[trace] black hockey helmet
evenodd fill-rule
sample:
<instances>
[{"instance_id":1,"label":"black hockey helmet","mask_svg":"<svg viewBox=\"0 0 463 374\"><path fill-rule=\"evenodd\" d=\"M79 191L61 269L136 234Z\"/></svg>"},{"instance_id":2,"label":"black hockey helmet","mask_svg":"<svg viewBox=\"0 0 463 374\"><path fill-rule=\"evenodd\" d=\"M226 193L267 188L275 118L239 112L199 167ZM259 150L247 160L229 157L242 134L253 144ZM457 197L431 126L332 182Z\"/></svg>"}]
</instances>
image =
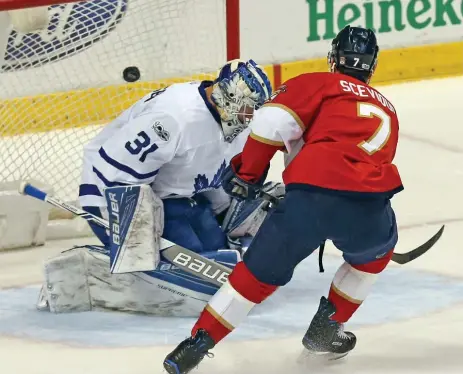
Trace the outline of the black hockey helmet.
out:
<instances>
[{"instance_id":1,"label":"black hockey helmet","mask_svg":"<svg viewBox=\"0 0 463 374\"><path fill-rule=\"evenodd\" d=\"M342 29L332 42L332 46L328 56L328 63L332 72L337 71L356 78L368 84L377 66L379 49L375 34L372 30L358 27L352 27L349 25Z\"/></svg>"}]
</instances>

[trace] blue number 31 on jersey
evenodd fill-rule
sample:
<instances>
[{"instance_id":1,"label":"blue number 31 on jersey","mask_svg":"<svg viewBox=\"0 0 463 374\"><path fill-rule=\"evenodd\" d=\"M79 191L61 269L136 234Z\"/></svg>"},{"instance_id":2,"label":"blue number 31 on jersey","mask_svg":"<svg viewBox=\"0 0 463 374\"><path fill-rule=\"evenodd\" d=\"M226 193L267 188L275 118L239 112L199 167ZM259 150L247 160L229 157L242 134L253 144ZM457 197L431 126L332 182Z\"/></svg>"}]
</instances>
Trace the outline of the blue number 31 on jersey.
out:
<instances>
[{"instance_id":1,"label":"blue number 31 on jersey","mask_svg":"<svg viewBox=\"0 0 463 374\"><path fill-rule=\"evenodd\" d=\"M145 131L142 131L137 134L137 138L133 141L129 141L125 144L125 148L133 155L139 155L143 150L143 152L139 158L140 162L144 162L149 154L157 150L158 146L155 143L151 144L151 138L147 135Z\"/></svg>"}]
</instances>

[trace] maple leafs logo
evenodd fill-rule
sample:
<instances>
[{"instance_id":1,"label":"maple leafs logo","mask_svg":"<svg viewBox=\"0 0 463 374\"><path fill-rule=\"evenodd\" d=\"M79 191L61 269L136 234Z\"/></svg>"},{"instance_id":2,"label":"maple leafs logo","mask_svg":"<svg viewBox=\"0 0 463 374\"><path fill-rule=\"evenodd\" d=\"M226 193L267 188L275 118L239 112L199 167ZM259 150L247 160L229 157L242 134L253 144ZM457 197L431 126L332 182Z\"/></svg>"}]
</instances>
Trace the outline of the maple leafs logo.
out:
<instances>
[{"instance_id":1,"label":"maple leafs logo","mask_svg":"<svg viewBox=\"0 0 463 374\"><path fill-rule=\"evenodd\" d=\"M218 189L221 185L222 177L224 172L226 168L226 164L225 160L224 160L219 168L217 172L214 176L212 181L210 185L210 187Z\"/></svg>"},{"instance_id":2,"label":"maple leafs logo","mask_svg":"<svg viewBox=\"0 0 463 374\"><path fill-rule=\"evenodd\" d=\"M195 178L194 189L194 193L198 193L208 189L209 183L208 179L205 174L197 174L199 175Z\"/></svg>"},{"instance_id":3,"label":"maple leafs logo","mask_svg":"<svg viewBox=\"0 0 463 374\"><path fill-rule=\"evenodd\" d=\"M222 176L225 170L226 166L225 159L209 184L209 180L205 174L200 174L195 178L194 189L194 194L206 191L212 189L218 189L221 185Z\"/></svg>"}]
</instances>

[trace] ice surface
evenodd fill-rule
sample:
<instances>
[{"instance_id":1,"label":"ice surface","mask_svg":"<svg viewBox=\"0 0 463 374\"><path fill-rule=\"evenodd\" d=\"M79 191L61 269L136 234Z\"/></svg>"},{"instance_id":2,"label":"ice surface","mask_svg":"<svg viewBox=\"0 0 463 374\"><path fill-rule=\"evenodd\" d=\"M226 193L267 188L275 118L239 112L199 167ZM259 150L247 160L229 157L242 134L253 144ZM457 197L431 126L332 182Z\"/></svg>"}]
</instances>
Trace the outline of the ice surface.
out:
<instances>
[{"instance_id":1,"label":"ice surface","mask_svg":"<svg viewBox=\"0 0 463 374\"><path fill-rule=\"evenodd\" d=\"M461 190L463 183L463 147L460 140L463 130L457 109L463 96L463 78L454 78L387 87L380 89L396 106L401 122L401 138L396 159L406 187L393 201L400 227L398 251L406 251L422 243L436 231L441 223L448 222L445 233L437 245L426 255L405 266L393 265L382 275L372 294L349 325L358 336L358 346L347 359L328 366L312 362L303 367L294 363L301 350L300 340L315 309L320 295L326 292L333 273L341 260L333 248L329 247L325 260L326 274L318 274L315 256L307 260L297 269L294 281L254 311L250 319L214 350L216 358L205 360L197 374L347 373L352 374L432 373L461 374L463 370L463 291L461 233L463 229L463 208ZM51 242L46 247L0 254L0 329L0 365L2 373L26 374L144 374L162 372L161 360L179 340L186 336L192 323L191 319L166 320L153 317L107 313L92 313L54 316L34 311L38 284L41 280L40 260L83 240L62 242ZM271 173L278 180L282 160L274 160Z\"/></svg>"},{"instance_id":2,"label":"ice surface","mask_svg":"<svg viewBox=\"0 0 463 374\"><path fill-rule=\"evenodd\" d=\"M23 288L14 288L0 291L0 334L32 339L67 343L80 346L113 347L121 347L174 344L182 340L188 335L195 320L191 318L166 318L118 313L91 312L55 315L48 313L38 313L34 305L39 289L36 285ZM232 341L255 339L264 340L303 334L318 306L319 297L325 294L336 271L343 260L332 256L325 256L325 274L318 273L317 256L313 256L300 264L291 283L286 287L280 289L265 303L256 307L248 320L234 333L228 339ZM443 276L393 266L375 285L375 292L351 321L351 328L409 319L463 302L463 279L449 279Z\"/></svg>"}]
</instances>

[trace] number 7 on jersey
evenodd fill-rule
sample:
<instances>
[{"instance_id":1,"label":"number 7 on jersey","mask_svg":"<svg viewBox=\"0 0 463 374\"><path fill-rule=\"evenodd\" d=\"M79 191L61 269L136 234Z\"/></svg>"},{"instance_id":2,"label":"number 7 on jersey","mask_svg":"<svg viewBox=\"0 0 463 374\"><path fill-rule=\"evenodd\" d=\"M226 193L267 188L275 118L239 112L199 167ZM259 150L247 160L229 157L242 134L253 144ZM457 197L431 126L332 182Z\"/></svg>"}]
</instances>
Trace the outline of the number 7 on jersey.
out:
<instances>
[{"instance_id":1,"label":"number 7 on jersey","mask_svg":"<svg viewBox=\"0 0 463 374\"><path fill-rule=\"evenodd\" d=\"M388 141L391 134L391 118L384 110L377 106L369 103L359 102L357 108L357 113L359 117L366 118L376 118L380 119L380 124L377 129L374 133L369 139L358 144L359 147L370 155L382 149Z\"/></svg>"}]
</instances>

